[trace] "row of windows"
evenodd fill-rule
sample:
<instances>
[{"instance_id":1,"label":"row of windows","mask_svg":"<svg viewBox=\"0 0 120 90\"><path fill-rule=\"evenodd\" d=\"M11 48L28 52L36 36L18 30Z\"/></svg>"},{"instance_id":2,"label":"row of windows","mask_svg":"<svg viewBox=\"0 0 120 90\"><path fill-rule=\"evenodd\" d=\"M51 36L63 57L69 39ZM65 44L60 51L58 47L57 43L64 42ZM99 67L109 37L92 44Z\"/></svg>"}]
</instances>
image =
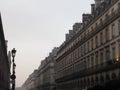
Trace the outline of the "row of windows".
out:
<instances>
[{"instance_id":1,"label":"row of windows","mask_svg":"<svg viewBox=\"0 0 120 90\"><path fill-rule=\"evenodd\" d=\"M100 47L103 43L103 40L104 38L102 34L104 32L100 32L100 40L98 40L99 34L98 34L90 40L83 45L78 48L70 54L64 58L64 59L59 62L60 63L62 64L59 66L63 67L64 63L69 64L73 62L73 60L77 60L75 59L82 57L91 51L93 51L93 49L97 49L98 48L98 43L99 45ZM111 30L106 29L106 30L106 35L105 33L106 38L105 36L106 40L106 42L107 44L109 39L110 41L109 37L110 38L109 36L111 35L109 33L111 32L107 32ZM120 22L118 23L119 29L117 30L120 30ZM97 42L101 42L101 44L100 44ZM118 34L114 35L117 36L117 35ZM118 35L120 35L119 33Z\"/></svg>"},{"instance_id":2,"label":"row of windows","mask_svg":"<svg viewBox=\"0 0 120 90\"><path fill-rule=\"evenodd\" d=\"M105 44L105 43L119 35L118 33L117 35L118 31L119 30L120 30L120 28L118 29L113 29L111 30L107 28L105 31L102 31L94 37L92 38L83 45L80 47L79 48L81 52L80 56L82 56L90 51L91 51L96 48L99 48L97 47L103 45L101 44ZM115 28L114 24L112 27L113 28ZM120 22L117 24L119 24L119 28L120 26ZM76 51L78 50L74 51L74 52L78 52ZM111 38L111 36L112 36L112 37ZM77 56L76 55L76 57L77 57ZM79 56L78 55L78 57L79 57Z\"/></svg>"},{"instance_id":3,"label":"row of windows","mask_svg":"<svg viewBox=\"0 0 120 90\"><path fill-rule=\"evenodd\" d=\"M89 35L90 32L94 30L94 28L95 28L101 25L102 26L103 21L107 20L109 17L109 15L111 15L115 13L115 10L118 10L116 9L120 7L120 3L118 3L118 7L116 8L117 7L110 9L111 10L107 11L107 15L106 13L102 15L104 16L103 17L96 21L95 25L91 25L91 29L89 30L84 31L78 38L75 39L77 40L72 41L72 43L71 44L67 46L67 48L63 50L61 54L62 54L67 51L72 47L79 41L87 35ZM116 33L115 32L115 26L113 23L111 29L112 29L111 33L112 31L112 37L114 37ZM103 37L103 33L101 31L100 36L101 41L100 39L101 43L104 43L102 41ZM104 35L106 36L107 40L109 39L109 34ZM108 30L107 28L105 33L109 33L109 28ZM95 38L98 39L98 37ZM120 30L119 31L120 33ZM102 37L102 38L101 39L101 37ZM89 43L88 42L88 44L89 44Z\"/></svg>"},{"instance_id":4,"label":"row of windows","mask_svg":"<svg viewBox=\"0 0 120 90\"><path fill-rule=\"evenodd\" d=\"M62 76L71 74L71 73L80 71L85 69L94 67L95 66L102 65L102 64L107 62L109 61L113 61L113 62L118 58L120 58L120 42L118 42L114 43L116 42L113 43L110 45L105 46L105 47L93 52L94 53L89 54L82 58L81 58L77 61L75 62L77 63L73 62L74 63L70 64L66 62L65 61L68 60L68 61L72 58L66 59L64 60L64 63L62 63L59 65L57 65L58 76L62 77Z\"/></svg>"}]
</instances>

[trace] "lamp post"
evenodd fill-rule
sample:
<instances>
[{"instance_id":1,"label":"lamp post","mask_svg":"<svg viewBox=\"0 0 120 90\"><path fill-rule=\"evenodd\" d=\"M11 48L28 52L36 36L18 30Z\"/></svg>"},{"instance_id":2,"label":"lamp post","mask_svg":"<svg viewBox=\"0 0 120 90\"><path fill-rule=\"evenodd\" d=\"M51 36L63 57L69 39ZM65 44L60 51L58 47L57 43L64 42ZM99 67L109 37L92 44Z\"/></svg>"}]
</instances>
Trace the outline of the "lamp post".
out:
<instances>
[{"instance_id":1,"label":"lamp post","mask_svg":"<svg viewBox=\"0 0 120 90\"><path fill-rule=\"evenodd\" d=\"M14 47L11 52L12 56L12 73L11 77L12 81L12 90L15 90L15 81L16 77L15 72L15 66L16 68L15 59L16 51Z\"/></svg>"}]
</instances>

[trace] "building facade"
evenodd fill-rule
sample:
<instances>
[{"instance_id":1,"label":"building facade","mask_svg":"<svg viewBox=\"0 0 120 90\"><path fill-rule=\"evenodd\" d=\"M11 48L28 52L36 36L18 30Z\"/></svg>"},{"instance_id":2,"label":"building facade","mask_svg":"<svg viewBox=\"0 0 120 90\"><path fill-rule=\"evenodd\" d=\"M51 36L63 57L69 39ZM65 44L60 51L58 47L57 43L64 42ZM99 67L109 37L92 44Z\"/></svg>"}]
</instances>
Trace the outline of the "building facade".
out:
<instances>
[{"instance_id":1,"label":"building facade","mask_svg":"<svg viewBox=\"0 0 120 90\"><path fill-rule=\"evenodd\" d=\"M0 90L9 90L10 88L10 66L7 55L7 48L5 39L3 29L1 17L1 14L0 17Z\"/></svg>"},{"instance_id":2,"label":"building facade","mask_svg":"<svg viewBox=\"0 0 120 90\"><path fill-rule=\"evenodd\" d=\"M35 72L33 72L32 76L29 76L29 77L23 85L22 88L22 90L56 90L55 75L55 63L56 53L58 49L59 48L54 48L51 53L50 53L48 57L47 57L43 60L41 61L41 65L39 67Z\"/></svg>"},{"instance_id":3,"label":"building facade","mask_svg":"<svg viewBox=\"0 0 120 90\"><path fill-rule=\"evenodd\" d=\"M69 34L66 34L66 39L62 45L59 48L56 59L56 73L57 73L56 77L56 81L58 90L116 90L120 89L119 82L120 84L120 0L95 0L95 4L91 4L91 14L83 14L83 18L82 23L77 23L73 25L73 30L69 30Z\"/></svg>"}]
</instances>

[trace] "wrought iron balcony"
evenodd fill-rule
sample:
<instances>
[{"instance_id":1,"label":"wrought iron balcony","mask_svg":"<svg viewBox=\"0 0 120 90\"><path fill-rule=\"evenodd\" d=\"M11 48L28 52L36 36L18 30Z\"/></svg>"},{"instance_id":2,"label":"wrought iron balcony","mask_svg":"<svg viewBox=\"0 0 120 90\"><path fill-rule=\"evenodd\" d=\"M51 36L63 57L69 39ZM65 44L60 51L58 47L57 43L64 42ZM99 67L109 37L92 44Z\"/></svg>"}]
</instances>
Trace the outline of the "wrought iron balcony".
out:
<instances>
[{"instance_id":1,"label":"wrought iron balcony","mask_svg":"<svg viewBox=\"0 0 120 90\"><path fill-rule=\"evenodd\" d=\"M116 62L112 59L113 60L109 60L100 64L93 66L89 68L84 68L81 70L77 72L75 72L70 75L66 75L61 78L57 79L56 81L58 82L62 82L70 80L77 78L78 78L90 75L103 72L111 70L116 68L120 68L120 62Z\"/></svg>"}]
</instances>

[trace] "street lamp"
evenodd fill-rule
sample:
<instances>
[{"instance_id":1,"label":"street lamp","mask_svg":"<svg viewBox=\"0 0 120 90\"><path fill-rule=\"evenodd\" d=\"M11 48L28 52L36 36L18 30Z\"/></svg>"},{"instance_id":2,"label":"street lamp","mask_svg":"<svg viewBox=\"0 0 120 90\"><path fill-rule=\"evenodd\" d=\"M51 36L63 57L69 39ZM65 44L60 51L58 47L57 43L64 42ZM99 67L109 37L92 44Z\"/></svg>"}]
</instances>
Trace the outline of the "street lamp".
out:
<instances>
[{"instance_id":1,"label":"street lamp","mask_svg":"<svg viewBox=\"0 0 120 90\"><path fill-rule=\"evenodd\" d=\"M16 51L14 47L11 52L12 56L12 63L13 67L12 65L13 69L12 67L12 73L11 77L12 81L12 90L15 90L15 81L16 77L15 72L15 66L16 68L15 59Z\"/></svg>"}]
</instances>

